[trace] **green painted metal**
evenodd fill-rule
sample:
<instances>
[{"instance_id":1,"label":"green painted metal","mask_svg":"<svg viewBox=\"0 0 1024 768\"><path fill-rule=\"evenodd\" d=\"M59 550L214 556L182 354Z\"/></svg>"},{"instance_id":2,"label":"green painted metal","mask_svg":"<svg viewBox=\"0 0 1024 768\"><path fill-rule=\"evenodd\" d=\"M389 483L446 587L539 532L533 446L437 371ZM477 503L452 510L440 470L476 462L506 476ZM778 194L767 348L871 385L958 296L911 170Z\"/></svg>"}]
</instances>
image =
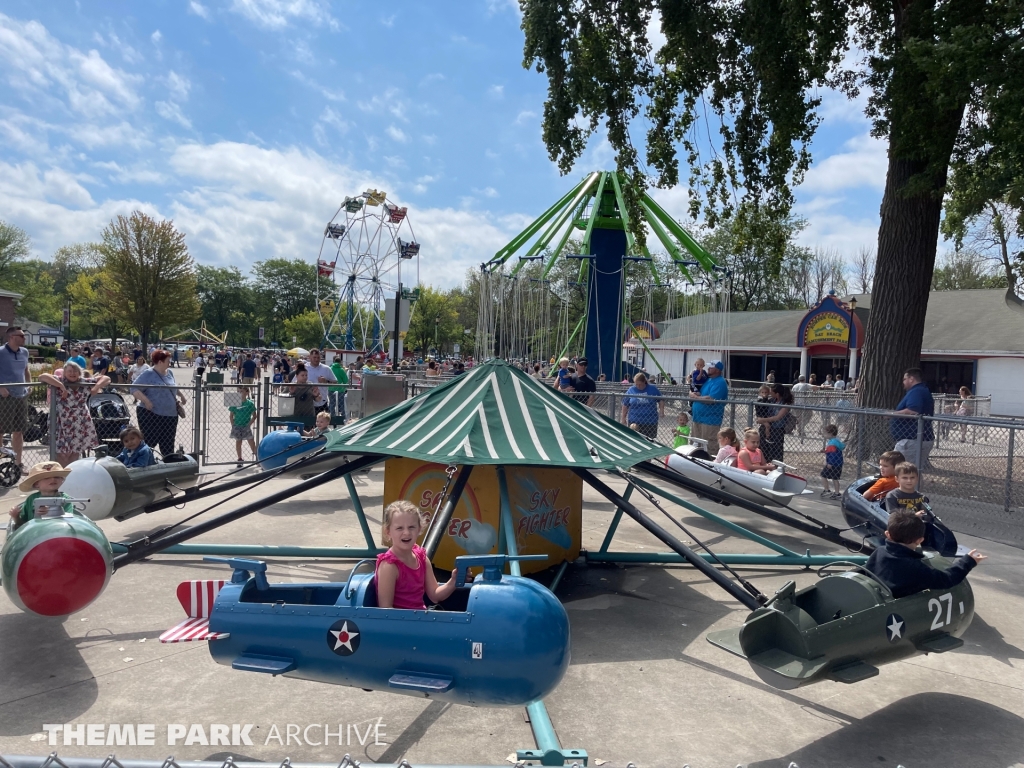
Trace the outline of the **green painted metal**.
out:
<instances>
[{"instance_id":1,"label":"green painted metal","mask_svg":"<svg viewBox=\"0 0 1024 768\"><path fill-rule=\"evenodd\" d=\"M499 544L499 550L513 557L518 555L517 543L512 521L510 500L508 490L507 478L504 466L498 464L495 468L499 486L500 504L500 524L501 532ZM508 564L510 574L514 576L521 576L521 568L518 560L512 560Z\"/></svg>"},{"instance_id":2,"label":"green painted metal","mask_svg":"<svg viewBox=\"0 0 1024 768\"><path fill-rule=\"evenodd\" d=\"M301 558L356 559L371 558L384 551L384 548L325 547L315 547L280 545L240 544L217 544L183 543L161 550L160 554L229 556L234 557L278 557ZM118 554L127 552L128 548L123 543L112 543L113 551Z\"/></svg>"},{"instance_id":3,"label":"green painted metal","mask_svg":"<svg viewBox=\"0 0 1024 768\"><path fill-rule=\"evenodd\" d=\"M634 476L632 483L662 497L722 526L727 529L778 553L787 556L799 557L799 554L743 527L726 519L640 478Z\"/></svg>"},{"instance_id":4,"label":"green painted metal","mask_svg":"<svg viewBox=\"0 0 1024 768\"><path fill-rule=\"evenodd\" d=\"M607 552L619 524L623 515L623 511L620 507L616 507L616 509L603 542L599 551L602 553ZM635 488L632 482L629 482L622 496L624 500L629 500Z\"/></svg>"},{"instance_id":5,"label":"green painted metal","mask_svg":"<svg viewBox=\"0 0 1024 768\"><path fill-rule=\"evenodd\" d=\"M527 706L531 727L538 748L533 750L517 750L516 755L517 761L525 761L538 762L543 766L561 766L568 764L588 766L588 755L585 750L577 749L563 749L560 744L543 701L539 701Z\"/></svg>"},{"instance_id":6,"label":"green painted metal","mask_svg":"<svg viewBox=\"0 0 1024 768\"><path fill-rule=\"evenodd\" d=\"M547 262L541 275L541 279L545 279L561 254L565 246L573 231L573 227L571 224L566 230L558 244ZM582 212L586 205L586 200L582 200L578 205L573 218L574 222L578 220Z\"/></svg>"},{"instance_id":7,"label":"green painted metal","mask_svg":"<svg viewBox=\"0 0 1024 768\"><path fill-rule=\"evenodd\" d=\"M565 346L556 358L558 360L565 356L572 343L582 327L583 327L586 321L586 314L580 320L572 334L570 336Z\"/></svg>"},{"instance_id":8,"label":"green painted metal","mask_svg":"<svg viewBox=\"0 0 1024 768\"><path fill-rule=\"evenodd\" d=\"M561 581L569 565L569 560L564 560L559 567L559 568L549 587L550 592L555 592Z\"/></svg>"},{"instance_id":9,"label":"green painted metal","mask_svg":"<svg viewBox=\"0 0 1024 768\"><path fill-rule=\"evenodd\" d=\"M553 218L549 227L528 250L523 259L531 258L544 249L557 232L563 227L579 206L586 196L594 181L594 176L585 181L578 193L559 215ZM526 262L521 260L514 268L510 274L516 275ZM567 233L572 231L571 224L567 229Z\"/></svg>"},{"instance_id":10,"label":"green painted metal","mask_svg":"<svg viewBox=\"0 0 1024 768\"><path fill-rule=\"evenodd\" d=\"M632 337L639 341L650 357L659 371L667 380L671 380L671 378L661 365L654 353L639 334L633 333ZM630 321L628 315L624 315L623 320L624 326L627 328L631 327Z\"/></svg>"},{"instance_id":11,"label":"green painted metal","mask_svg":"<svg viewBox=\"0 0 1024 768\"><path fill-rule=\"evenodd\" d=\"M684 262L685 260L678 246L664 228L648 204L646 194L644 198L640 203L648 215L647 221L655 235L666 249L681 272L688 280L693 281L691 273Z\"/></svg>"},{"instance_id":12,"label":"green painted metal","mask_svg":"<svg viewBox=\"0 0 1024 768\"><path fill-rule=\"evenodd\" d=\"M597 172L593 172L548 209L528 227L503 248L496 253L491 263L505 261L513 253L538 232L550 218L556 214L578 191L580 187L595 176Z\"/></svg>"},{"instance_id":13,"label":"green painted metal","mask_svg":"<svg viewBox=\"0 0 1024 768\"><path fill-rule=\"evenodd\" d=\"M360 499L351 474L348 474L344 476L346 484L354 509L368 548L374 549L377 545L370 531Z\"/></svg>"},{"instance_id":14,"label":"green painted metal","mask_svg":"<svg viewBox=\"0 0 1024 768\"><path fill-rule=\"evenodd\" d=\"M825 565L840 562L850 562L862 564L868 560L866 555L812 555L808 552L804 555L730 554L716 554L712 556L705 553L698 553L702 559L713 564L719 562L731 565L788 566L803 566L808 567ZM670 552L592 552L587 551L584 555L587 562L618 563L681 564L685 562L680 555Z\"/></svg>"},{"instance_id":15,"label":"green painted metal","mask_svg":"<svg viewBox=\"0 0 1024 768\"><path fill-rule=\"evenodd\" d=\"M702 266L706 270L712 270L716 265L712 256L702 247L679 225L672 218L653 198L645 193L644 200L651 211L667 228Z\"/></svg>"},{"instance_id":16,"label":"green painted metal","mask_svg":"<svg viewBox=\"0 0 1024 768\"><path fill-rule=\"evenodd\" d=\"M592 232L596 221L598 217L598 208L603 196L604 189L608 174L602 171L598 187L587 223L583 240L584 248L590 254L590 244Z\"/></svg>"}]
</instances>

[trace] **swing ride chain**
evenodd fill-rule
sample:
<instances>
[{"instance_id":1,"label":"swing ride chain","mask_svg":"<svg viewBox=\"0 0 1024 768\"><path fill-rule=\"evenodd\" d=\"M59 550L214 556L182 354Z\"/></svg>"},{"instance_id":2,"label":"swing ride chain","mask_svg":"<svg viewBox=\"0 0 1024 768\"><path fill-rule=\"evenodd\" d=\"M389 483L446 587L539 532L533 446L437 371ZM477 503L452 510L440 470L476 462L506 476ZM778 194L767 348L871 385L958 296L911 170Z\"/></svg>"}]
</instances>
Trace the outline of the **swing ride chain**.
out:
<instances>
[{"instance_id":1,"label":"swing ride chain","mask_svg":"<svg viewBox=\"0 0 1024 768\"><path fill-rule=\"evenodd\" d=\"M652 505L666 516L731 575L742 587L763 605L770 599L754 585L742 577L731 567L720 559L714 552L662 506L653 495L639 484L639 479L626 472L618 471L619 476L628 482L648 500Z\"/></svg>"},{"instance_id":2,"label":"swing ride chain","mask_svg":"<svg viewBox=\"0 0 1024 768\"><path fill-rule=\"evenodd\" d=\"M449 464L445 471L447 478L444 486L438 496L424 535L423 541L426 542L430 534L431 530L448 495L452 483L458 468L456 464Z\"/></svg>"}]
</instances>

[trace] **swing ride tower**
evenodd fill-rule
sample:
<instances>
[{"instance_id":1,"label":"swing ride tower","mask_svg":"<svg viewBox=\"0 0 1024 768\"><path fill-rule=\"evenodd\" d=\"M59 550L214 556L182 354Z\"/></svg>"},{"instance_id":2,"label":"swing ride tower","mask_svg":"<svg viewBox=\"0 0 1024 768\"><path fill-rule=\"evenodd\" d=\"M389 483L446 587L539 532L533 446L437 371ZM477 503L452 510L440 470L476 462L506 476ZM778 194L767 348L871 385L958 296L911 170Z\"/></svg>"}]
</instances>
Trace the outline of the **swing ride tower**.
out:
<instances>
[{"instance_id":1,"label":"swing ride tower","mask_svg":"<svg viewBox=\"0 0 1024 768\"><path fill-rule=\"evenodd\" d=\"M415 240L407 209L389 201L385 192L369 189L359 195L345 198L335 215L326 226L317 265L317 306L323 329L323 343L330 348L359 351L371 355L386 351L389 327L384 318L385 298L393 295L401 281L403 265L416 259L416 282L419 283L419 243Z\"/></svg>"},{"instance_id":2,"label":"swing ride tower","mask_svg":"<svg viewBox=\"0 0 1024 768\"><path fill-rule=\"evenodd\" d=\"M566 349L584 332L582 346L590 363L588 372L596 378L601 374L614 381L623 374L623 342L633 339L650 351L630 320L626 306L626 264L633 261L646 264L651 286L667 286L680 279L684 285L724 285L728 275L682 226L671 217L648 193L640 196L642 223L667 255L669 274L660 274L659 266L646 245L637 245L622 192L628 182L616 171L598 171L589 174L480 268L484 276L501 275L514 282L529 261L543 261L540 282L544 283L559 258L579 260L578 283L586 289L586 312L571 335L567 333ZM477 339L488 355L502 353L494 348L501 331L497 309L482 307ZM582 243L581 253L565 252L574 232Z\"/></svg>"}]
</instances>

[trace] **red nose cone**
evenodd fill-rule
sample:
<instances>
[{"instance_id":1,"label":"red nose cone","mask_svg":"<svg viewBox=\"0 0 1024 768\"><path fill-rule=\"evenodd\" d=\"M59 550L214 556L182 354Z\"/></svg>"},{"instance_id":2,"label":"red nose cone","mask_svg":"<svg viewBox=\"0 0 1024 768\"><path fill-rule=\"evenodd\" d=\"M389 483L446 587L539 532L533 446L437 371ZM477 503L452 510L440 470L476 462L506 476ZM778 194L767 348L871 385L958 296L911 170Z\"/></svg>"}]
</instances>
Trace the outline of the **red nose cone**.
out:
<instances>
[{"instance_id":1,"label":"red nose cone","mask_svg":"<svg viewBox=\"0 0 1024 768\"><path fill-rule=\"evenodd\" d=\"M64 616L82 609L95 599L103 589L107 576L107 565L100 551L89 541L70 537L60 537L44 541L32 548L23 558L18 568L17 577L18 593L26 608L37 614L47 616Z\"/></svg>"}]
</instances>

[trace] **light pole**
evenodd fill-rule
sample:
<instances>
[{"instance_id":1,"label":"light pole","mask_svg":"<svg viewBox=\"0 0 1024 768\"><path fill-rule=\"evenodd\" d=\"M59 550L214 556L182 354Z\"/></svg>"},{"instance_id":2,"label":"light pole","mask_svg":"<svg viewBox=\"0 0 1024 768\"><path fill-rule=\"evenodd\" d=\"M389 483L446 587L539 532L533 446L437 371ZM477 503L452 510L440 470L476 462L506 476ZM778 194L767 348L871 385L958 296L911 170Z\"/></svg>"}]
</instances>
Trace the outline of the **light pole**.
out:
<instances>
[{"instance_id":1,"label":"light pole","mask_svg":"<svg viewBox=\"0 0 1024 768\"><path fill-rule=\"evenodd\" d=\"M852 383L850 380L850 354L851 340L855 325L854 319L855 319L854 313L856 308L857 302L855 297L852 296L848 304L849 308L850 320L847 336L846 351L846 359L845 363L846 369L846 386L850 387Z\"/></svg>"},{"instance_id":2,"label":"light pole","mask_svg":"<svg viewBox=\"0 0 1024 768\"><path fill-rule=\"evenodd\" d=\"M435 328L434 349L435 355L439 356L438 343L438 330L440 318L438 313L435 317Z\"/></svg>"}]
</instances>

